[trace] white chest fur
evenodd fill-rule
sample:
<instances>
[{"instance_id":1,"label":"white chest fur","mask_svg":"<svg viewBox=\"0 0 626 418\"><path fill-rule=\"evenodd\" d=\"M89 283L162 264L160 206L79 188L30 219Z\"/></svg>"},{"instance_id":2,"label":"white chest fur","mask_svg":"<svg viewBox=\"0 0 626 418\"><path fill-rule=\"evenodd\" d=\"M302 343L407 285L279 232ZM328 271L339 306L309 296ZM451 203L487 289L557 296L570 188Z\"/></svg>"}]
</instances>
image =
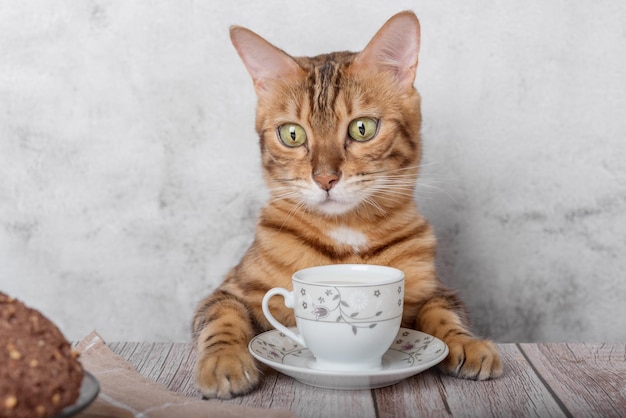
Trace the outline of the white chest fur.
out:
<instances>
[{"instance_id":1,"label":"white chest fur","mask_svg":"<svg viewBox=\"0 0 626 418\"><path fill-rule=\"evenodd\" d=\"M339 244L348 245L352 247L354 251L358 252L366 246L368 242L367 236L361 232L357 231L353 229L342 226L328 232L328 235Z\"/></svg>"}]
</instances>

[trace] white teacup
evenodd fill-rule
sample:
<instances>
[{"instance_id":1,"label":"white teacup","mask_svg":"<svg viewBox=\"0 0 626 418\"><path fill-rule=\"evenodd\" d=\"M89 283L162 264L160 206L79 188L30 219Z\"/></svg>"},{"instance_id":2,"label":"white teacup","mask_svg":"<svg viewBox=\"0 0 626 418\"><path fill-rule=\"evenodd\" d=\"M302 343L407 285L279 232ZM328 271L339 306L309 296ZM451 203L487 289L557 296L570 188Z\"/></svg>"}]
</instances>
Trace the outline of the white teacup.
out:
<instances>
[{"instance_id":1,"label":"white teacup","mask_svg":"<svg viewBox=\"0 0 626 418\"><path fill-rule=\"evenodd\" d=\"M380 368L383 354L389 349L400 327L403 309L404 287L404 272L391 267L371 265L352 264L350 265L331 265L308 268L295 272L292 277L293 291L282 288L273 288L265 294L262 304L264 315L274 327L299 344L309 349L315 357L315 363L309 367L326 370L349 371ZM298 330L297 334L276 320L269 310L269 300L276 295L283 295L285 306L294 310Z\"/></svg>"}]
</instances>

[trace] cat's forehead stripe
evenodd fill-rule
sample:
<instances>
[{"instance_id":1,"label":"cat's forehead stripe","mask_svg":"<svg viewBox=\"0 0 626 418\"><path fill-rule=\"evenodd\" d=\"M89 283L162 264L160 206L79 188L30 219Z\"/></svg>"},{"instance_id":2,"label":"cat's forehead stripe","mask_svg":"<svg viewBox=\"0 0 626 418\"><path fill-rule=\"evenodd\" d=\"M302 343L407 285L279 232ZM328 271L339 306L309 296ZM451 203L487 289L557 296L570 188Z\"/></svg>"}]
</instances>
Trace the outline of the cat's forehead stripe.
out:
<instances>
[{"instance_id":1,"label":"cat's forehead stripe","mask_svg":"<svg viewBox=\"0 0 626 418\"><path fill-rule=\"evenodd\" d=\"M311 108L313 112L314 121L317 126L325 126L331 119L335 112L335 107L337 95L337 91L341 78L338 62L328 61L322 65L314 67L311 73L312 82L309 92L309 97Z\"/></svg>"},{"instance_id":2,"label":"cat's forehead stripe","mask_svg":"<svg viewBox=\"0 0 626 418\"><path fill-rule=\"evenodd\" d=\"M334 108L334 104L337 93L334 87L338 86L340 81L340 73L338 70L338 65L332 62L328 62L316 69L317 77L317 82L314 87L316 90L317 106L316 111L323 111L326 109L330 109Z\"/></svg>"}]
</instances>

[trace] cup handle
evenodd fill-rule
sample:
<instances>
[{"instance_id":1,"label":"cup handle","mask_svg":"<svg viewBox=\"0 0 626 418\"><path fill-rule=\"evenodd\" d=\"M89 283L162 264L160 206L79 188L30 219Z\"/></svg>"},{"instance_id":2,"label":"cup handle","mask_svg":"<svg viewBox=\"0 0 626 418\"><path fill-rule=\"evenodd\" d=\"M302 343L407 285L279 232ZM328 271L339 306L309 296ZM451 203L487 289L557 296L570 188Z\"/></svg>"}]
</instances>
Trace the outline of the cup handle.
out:
<instances>
[{"instance_id":1,"label":"cup handle","mask_svg":"<svg viewBox=\"0 0 626 418\"><path fill-rule=\"evenodd\" d=\"M274 317L271 313L269 307L269 301L274 295L283 295L285 307L293 309L294 303L294 299L293 292L283 288L271 288L265 295L262 302L262 309L265 316L272 326L294 341L306 348L307 346L303 338L286 327L277 320Z\"/></svg>"}]
</instances>

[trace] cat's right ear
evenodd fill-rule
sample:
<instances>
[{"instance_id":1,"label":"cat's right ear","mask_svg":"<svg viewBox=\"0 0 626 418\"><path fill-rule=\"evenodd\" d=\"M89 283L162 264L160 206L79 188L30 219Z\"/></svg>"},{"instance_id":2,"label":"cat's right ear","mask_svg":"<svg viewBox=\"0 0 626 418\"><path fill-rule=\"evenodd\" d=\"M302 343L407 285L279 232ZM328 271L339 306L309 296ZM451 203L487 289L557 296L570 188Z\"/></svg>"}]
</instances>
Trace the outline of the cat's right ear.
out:
<instances>
[{"instance_id":1,"label":"cat's right ear","mask_svg":"<svg viewBox=\"0 0 626 418\"><path fill-rule=\"evenodd\" d=\"M258 96L262 96L265 92L269 90L269 85L272 81L297 77L303 71L293 59L283 51L274 46L255 33L245 28L238 26L231 26L230 33L231 40L236 50L254 81L254 86Z\"/></svg>"}]
</instances>

